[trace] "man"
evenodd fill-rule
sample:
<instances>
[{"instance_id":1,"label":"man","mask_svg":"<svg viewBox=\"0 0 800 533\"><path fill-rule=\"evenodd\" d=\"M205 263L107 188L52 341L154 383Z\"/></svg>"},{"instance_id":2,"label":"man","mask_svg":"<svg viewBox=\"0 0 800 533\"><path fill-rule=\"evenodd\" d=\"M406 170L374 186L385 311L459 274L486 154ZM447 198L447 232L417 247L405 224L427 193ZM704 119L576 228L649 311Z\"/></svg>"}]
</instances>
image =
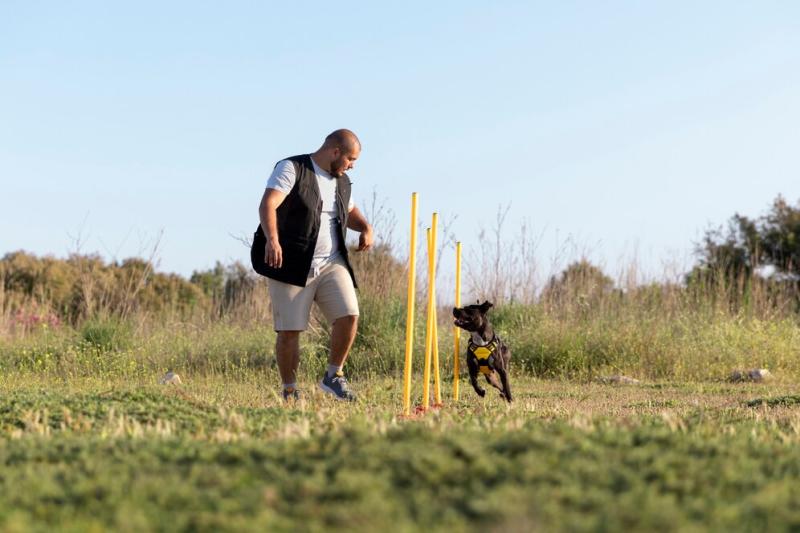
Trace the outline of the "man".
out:
<instances>
[{"instance_id":1,"label":"man","mask_svg":"<svg viewBox=\"0 0 800 533\"><path fill-rule=\"evenodd\" d=\"M342 370L356 334L359 311L355 290L356 284L345 243L347 228L360 232L358 251L368 250L373 242L373 228L351 200L350 180L345 172L352 169L361 152L361 142L351 130L339 129L327 136L322 146L312 154L291 157L277 163L269 179L259 208L260 222L259 230L265 239L262 258L258 249L259 235L257 231L251 258L257 271L268 277L274 324L277 333L276 356L283 387L283 398L298 399L297 374L299 363L299 336L308 326L311 304L315 301L328 321L332 322L329 363L327 370L319 384L322 390L342 400L355 401L355 396L350 389Z\"/></svg>"}]
</instances>

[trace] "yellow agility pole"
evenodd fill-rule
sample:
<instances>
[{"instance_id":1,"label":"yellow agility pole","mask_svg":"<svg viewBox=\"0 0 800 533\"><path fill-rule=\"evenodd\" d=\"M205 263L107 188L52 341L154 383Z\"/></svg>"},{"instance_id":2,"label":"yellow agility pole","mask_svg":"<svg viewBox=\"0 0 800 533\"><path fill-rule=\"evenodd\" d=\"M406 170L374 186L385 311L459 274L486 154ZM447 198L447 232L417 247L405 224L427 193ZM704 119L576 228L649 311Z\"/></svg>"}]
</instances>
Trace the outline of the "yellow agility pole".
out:
<instances>
[{"instance_id":1,"label":"yellow agility pole","mask_svg":"<svg viewBox=\"0 0 800 533\"><path fill-rule=\"evenodd\" d=\"M427 410L430 404L430 372L432 352L433 328L433 318L432 314L433 302L434 297L432 279L434 274L431 250L432 234L431 228L426 229L428 257L428 299L425 344L425 349L423 373L423 386L422 409Z\"/></svg>"},{"instance_id":2,"label":"yellow agility pole","mask_svg":"<svg viewBox=\"0 0 800 533\"><path fill-rule=\"evenodd\" d=\"M432 335L432 354L434 386L434 398L435 406L442 405L441 395L439 363L437 310L436 303L436 285L435 281L436 267L436 252L437 230L437 214L434 212L433 217L431 235L431 251L433 275L431 279L431 283L433 296L432 300L433 304L431 309Z\"/></svg>"},{"instance_id":3,"label":"yellow agility pole","mask_svg":"<svg viewBox=\"0 0 800 533\"><path fill-rule=\"evenodd\" d=\"M433 316L432 321L433 336L432 334L432 351L433 355L432 359L433 363L434 383L434 398L435 406L442 406L441 395L440 377L439 366L438 339L438 335L437 312L435 306L432 313Z\"/></svg>"},{"instance_id":4,"label":"yellow agility pole","mask_svg":"<svg viewBox=\"0 0 800 533\"><path fill-rule=\"evenodd\" d=\"M414 331L415 287L416 274L415 270L416 262L417 216L418 197L416 192L413 192L411 200L411 216L410 239L410 247L408 269L407 315L406 322L405 354L403 394L403 412L405 416L410 416L411 395L412 356Z\"/></svg>"},{"instance_id":5,"label":"yellow agility pole","mask_svg":"<svg viewBox=\"0 0 800 533\"><path fill-rule=\"evenodd\" d=\"M459 400L459 382L460 376L459 372L460 352L460 328L454 326L454 357L453 361L454 373L453 396L455 402ZM455 277L455 307L460 307L461 301L461 243L456 241L456 254Z\"/></svg>"}]
</instances>

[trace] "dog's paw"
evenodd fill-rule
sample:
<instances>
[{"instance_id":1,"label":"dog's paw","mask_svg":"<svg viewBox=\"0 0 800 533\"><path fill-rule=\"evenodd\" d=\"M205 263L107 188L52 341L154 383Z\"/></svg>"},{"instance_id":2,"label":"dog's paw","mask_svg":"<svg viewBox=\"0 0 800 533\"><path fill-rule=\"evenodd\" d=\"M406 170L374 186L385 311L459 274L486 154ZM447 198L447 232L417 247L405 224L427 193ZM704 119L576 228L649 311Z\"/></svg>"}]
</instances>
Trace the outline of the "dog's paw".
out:
<instances>
[{"instance_id":1,"label":"dog's paw","mask_svg":"<svg viewBox=\"0 0 800 533\"><path fill-rule=\"evenodd\" d=\"M483 389L478 389L476 391L480 397L484 397L486 393L487 392Z\"/></svg>"}]
</instances>

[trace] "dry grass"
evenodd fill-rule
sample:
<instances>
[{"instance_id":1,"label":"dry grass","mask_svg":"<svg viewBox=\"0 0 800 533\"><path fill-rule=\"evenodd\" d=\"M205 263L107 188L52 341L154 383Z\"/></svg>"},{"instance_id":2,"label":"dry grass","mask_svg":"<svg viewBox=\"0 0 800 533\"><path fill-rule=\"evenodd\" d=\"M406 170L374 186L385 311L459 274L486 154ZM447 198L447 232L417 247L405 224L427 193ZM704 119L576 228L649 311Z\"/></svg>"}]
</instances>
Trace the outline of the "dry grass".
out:
<instances>
[{"instance_id":1,"label":"dry grass","mask_svg":"<svg viewBox=\"0 0 800 533\"><path fill-rule=\"evenodd\" d=\"M28 374L7 375L0 379L0 395L7 397L26 391L35 395L47 391L47 395L55 398L88 395L111 396L118 391L140 391L174 398L221 413L232 413L250 410L266 410L270 412L270 430L257 436L270 439L293 435L302 427L307 428L306 436L335 427L346 427L355 420L381 434L388 428L410 423L447 431L472 429L507 431L534 421L565 422L585 427L607 424L637 426L652 419L661 419L680 428L709 424L719 427L730 423L751 422L792 428L791 438L800 441L800 414L792 403L770 407L747 405L757 399L792 397L800 392L795 383L776 381L766 384L690 383L657 382L634 385L611 385L518 377L514 380L516 401L509 406L492 392L484 399L478 398L466 382L462 384L461 401L449 401L450 387L444 387L446 407L406 420L401 414L400 386L397 380L374 378L352 383L361 400L355 404L341 403L322 393L310 377L302 382L303 400L286 405L280 396L275 371L245 373L234 379L218 375L182 375L183 385L155 385L158 376L150 375L132 379L84 378L67 380ZM232 417L230 425L221 424L223 429L243 438L247 437ZM170 419L152 419L149 424L169 427ZM96 426L89 424L68 429L95 432ZM419 389L414 393L419 401Z\"/></svg>"}]
</instances>

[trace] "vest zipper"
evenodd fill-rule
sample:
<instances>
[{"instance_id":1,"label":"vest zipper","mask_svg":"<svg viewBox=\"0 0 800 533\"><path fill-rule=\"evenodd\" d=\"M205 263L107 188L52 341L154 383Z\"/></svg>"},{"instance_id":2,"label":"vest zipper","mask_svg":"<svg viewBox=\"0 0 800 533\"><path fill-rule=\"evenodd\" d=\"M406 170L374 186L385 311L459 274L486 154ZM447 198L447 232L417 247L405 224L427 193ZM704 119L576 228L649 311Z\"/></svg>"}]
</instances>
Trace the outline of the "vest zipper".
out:
<instances>
[{"instance_id":1,"label":"vest zipper","mask_svg":"<svg viewBox=\"0 0 800 533\"><path fill-rule=\"evenodd\" d=\"M347 206L344 205L344 201L340 193L339 185L337 180L336 190L337 204L340 228L340 235L342 240L341 247L346 254L346 239L347 225L346 227L348 213L347 212Z\"/></svg>"}]
</instances>

